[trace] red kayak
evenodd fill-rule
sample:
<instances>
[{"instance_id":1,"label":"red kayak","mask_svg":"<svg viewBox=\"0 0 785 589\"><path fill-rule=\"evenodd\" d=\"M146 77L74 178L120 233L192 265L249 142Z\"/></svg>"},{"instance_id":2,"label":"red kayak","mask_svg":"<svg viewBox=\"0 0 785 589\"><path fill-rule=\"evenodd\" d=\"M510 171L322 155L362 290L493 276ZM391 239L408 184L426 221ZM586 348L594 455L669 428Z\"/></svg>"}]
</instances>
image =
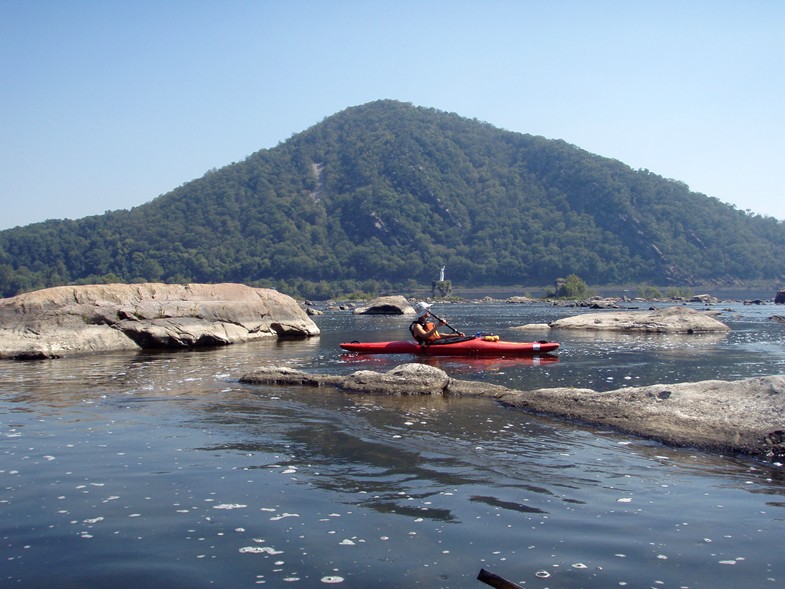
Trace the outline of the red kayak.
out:
<instances>
[{"instance_id":1,"label":"red kayak","mask_svg":"<svg viewBox=\"0 0 785 589\"><path fill-rule=\"evenodd\" d=\"M453 342L448 338L426 345L411 341L361 342L341 343L340 347L351 352L370 354L405 354L455 356L528 356L546 354L559 349L560 343L542 341L534 342L490 341L482 337L461 338Z\"/></svg>"}]
</instances>

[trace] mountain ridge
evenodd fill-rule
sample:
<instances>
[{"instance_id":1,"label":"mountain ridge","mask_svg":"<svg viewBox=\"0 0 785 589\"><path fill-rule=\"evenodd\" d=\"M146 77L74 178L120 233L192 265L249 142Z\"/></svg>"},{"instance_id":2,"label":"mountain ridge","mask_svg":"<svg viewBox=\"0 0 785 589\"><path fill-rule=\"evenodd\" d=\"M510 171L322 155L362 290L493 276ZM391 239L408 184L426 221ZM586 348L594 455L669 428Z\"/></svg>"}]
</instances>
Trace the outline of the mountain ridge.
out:
<instances>
[{"instance_id":1,"label":"mountain ridge","mask_svg":"<svg viewBox=\"0 0 785 589\"><path fill-rule=\"evenodd\" d=\"M780 261L785 239L785 224L772 218L742 212L711 197L689 191L687 185L588 152L565 142L503 130L458 115L388 99L344 109L272 148L259 150L242 161L212 171L138 207L70 221L49 221L0 232L0 292L5 296L46 286L91 282L240 282L315 297L358 288L368 291L429 285L437 268L447 265L451 280L466 286L529 284L552 284L556 278L575 273L591 284L650 284L687 286L704 282L727 284L742 281L785 279L785 269Z\"/></svg>"}]
</instances>

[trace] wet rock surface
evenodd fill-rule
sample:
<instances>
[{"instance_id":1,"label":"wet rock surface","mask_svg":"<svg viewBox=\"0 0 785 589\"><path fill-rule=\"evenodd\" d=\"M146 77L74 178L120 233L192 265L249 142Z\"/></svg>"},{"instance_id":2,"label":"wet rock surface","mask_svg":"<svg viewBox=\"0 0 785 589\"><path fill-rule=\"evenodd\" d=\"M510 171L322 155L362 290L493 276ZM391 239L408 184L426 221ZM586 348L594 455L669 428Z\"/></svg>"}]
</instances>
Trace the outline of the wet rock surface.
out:
<instances>
[{"instance_id":1,"label":"wet rock surface","mask_svg":"<svg viewBox=\"0 0 785 589\"><path fill-rule=\"evenodd\" d=\"M605 426L672 445L695 447L708 450L737 452L768 457L785 455L785 376L760 377L736 381L708 381L639 387L628 387L601 393L590 389L553 388L524 391L478 382L453 379L438 368L416 363L399 366L385 373L364 370L345 376L307 374L290 368L267 367L243 376L240 381L247 384L333 386L349 392L395 395L432 394L436 395L489 397L512 408L588 424Z\"/></svg>"}]
</instances>

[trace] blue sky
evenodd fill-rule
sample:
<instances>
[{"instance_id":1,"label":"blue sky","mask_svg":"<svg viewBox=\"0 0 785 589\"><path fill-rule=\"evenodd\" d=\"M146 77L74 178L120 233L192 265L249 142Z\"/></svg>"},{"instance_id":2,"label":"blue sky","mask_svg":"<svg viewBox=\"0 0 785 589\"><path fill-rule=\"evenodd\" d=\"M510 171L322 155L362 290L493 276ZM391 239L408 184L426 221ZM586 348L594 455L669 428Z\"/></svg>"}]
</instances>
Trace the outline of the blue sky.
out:
<instances>
[{"instance_id":1,"label":"blue sky","mask_svg":"<svg viewBox=\"0 0 785 589\"><path fill-rule=\"evenodd\" d=\"M55 218L76 218L140 205L204 173L270 147L348 107L380 99L395 99L482 120L504 129L564 140L587 150L688 184L693 189L741 209L785 219L785 0L449 0L186 0L0 0L0 229Z\"/></svg>"}]
</instances>

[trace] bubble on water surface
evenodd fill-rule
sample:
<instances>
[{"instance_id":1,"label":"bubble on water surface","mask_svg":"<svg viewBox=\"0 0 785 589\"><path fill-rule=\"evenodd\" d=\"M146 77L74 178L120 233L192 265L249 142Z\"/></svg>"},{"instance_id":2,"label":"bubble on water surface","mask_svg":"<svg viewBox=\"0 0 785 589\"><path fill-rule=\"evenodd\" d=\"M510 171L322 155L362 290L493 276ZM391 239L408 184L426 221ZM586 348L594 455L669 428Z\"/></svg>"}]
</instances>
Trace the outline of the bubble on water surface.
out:
<instances>
[{"instance_id":1,"label":"bubble on water surface","mask_svg":"<svg viewBox=\"0 0 785 589\"><path fill-rule=\"evenodd\" d=\"M343 539L339 544L339 545L354 546L355 544L355 542L349 539Z\"/></svg>"},{"instance_id":2,"label":"bubble on water surface","mask_svg":"<svg viewBox=\"0 0 785 589\"><path fill-rule=\"evenodd\" d=\"M221 504L212 506L214 510L215 509L227 510L238 509L246 508L248 506L244 504Z\"/></svg>"},{"instance_id":3,"label":"bubble on water surface","mask_svg":"<svg viewBox=\"0 0 785 589\"><path fill-rule=\"evenodd\" d=\"M575 563L570 566L575 569L586 569L588 568L587 565L586 565L582 563Z\"/></svg>"},{"instance_id":4,"label":"bubble on water surface","mask_svg":"<svg viewBox=\"0 0 785 589\"><path fill-rule=\"evenodd\" d=\"M549 572L544 570L540 570L535 573L535 576L539 578L545 579L550 577L551 576Z\"/></svg>"},{"instance_id":5,"label":"bubble on water surface","mask_svg":"<svg viewBox=\"0 0 785 589\"><path fill-rule=\"evenodd\" d=\"M344 578L339 576L326 576L321 578L321 582L327 584L335 584L344 582Z\"/></svg>"}]
</instances>

